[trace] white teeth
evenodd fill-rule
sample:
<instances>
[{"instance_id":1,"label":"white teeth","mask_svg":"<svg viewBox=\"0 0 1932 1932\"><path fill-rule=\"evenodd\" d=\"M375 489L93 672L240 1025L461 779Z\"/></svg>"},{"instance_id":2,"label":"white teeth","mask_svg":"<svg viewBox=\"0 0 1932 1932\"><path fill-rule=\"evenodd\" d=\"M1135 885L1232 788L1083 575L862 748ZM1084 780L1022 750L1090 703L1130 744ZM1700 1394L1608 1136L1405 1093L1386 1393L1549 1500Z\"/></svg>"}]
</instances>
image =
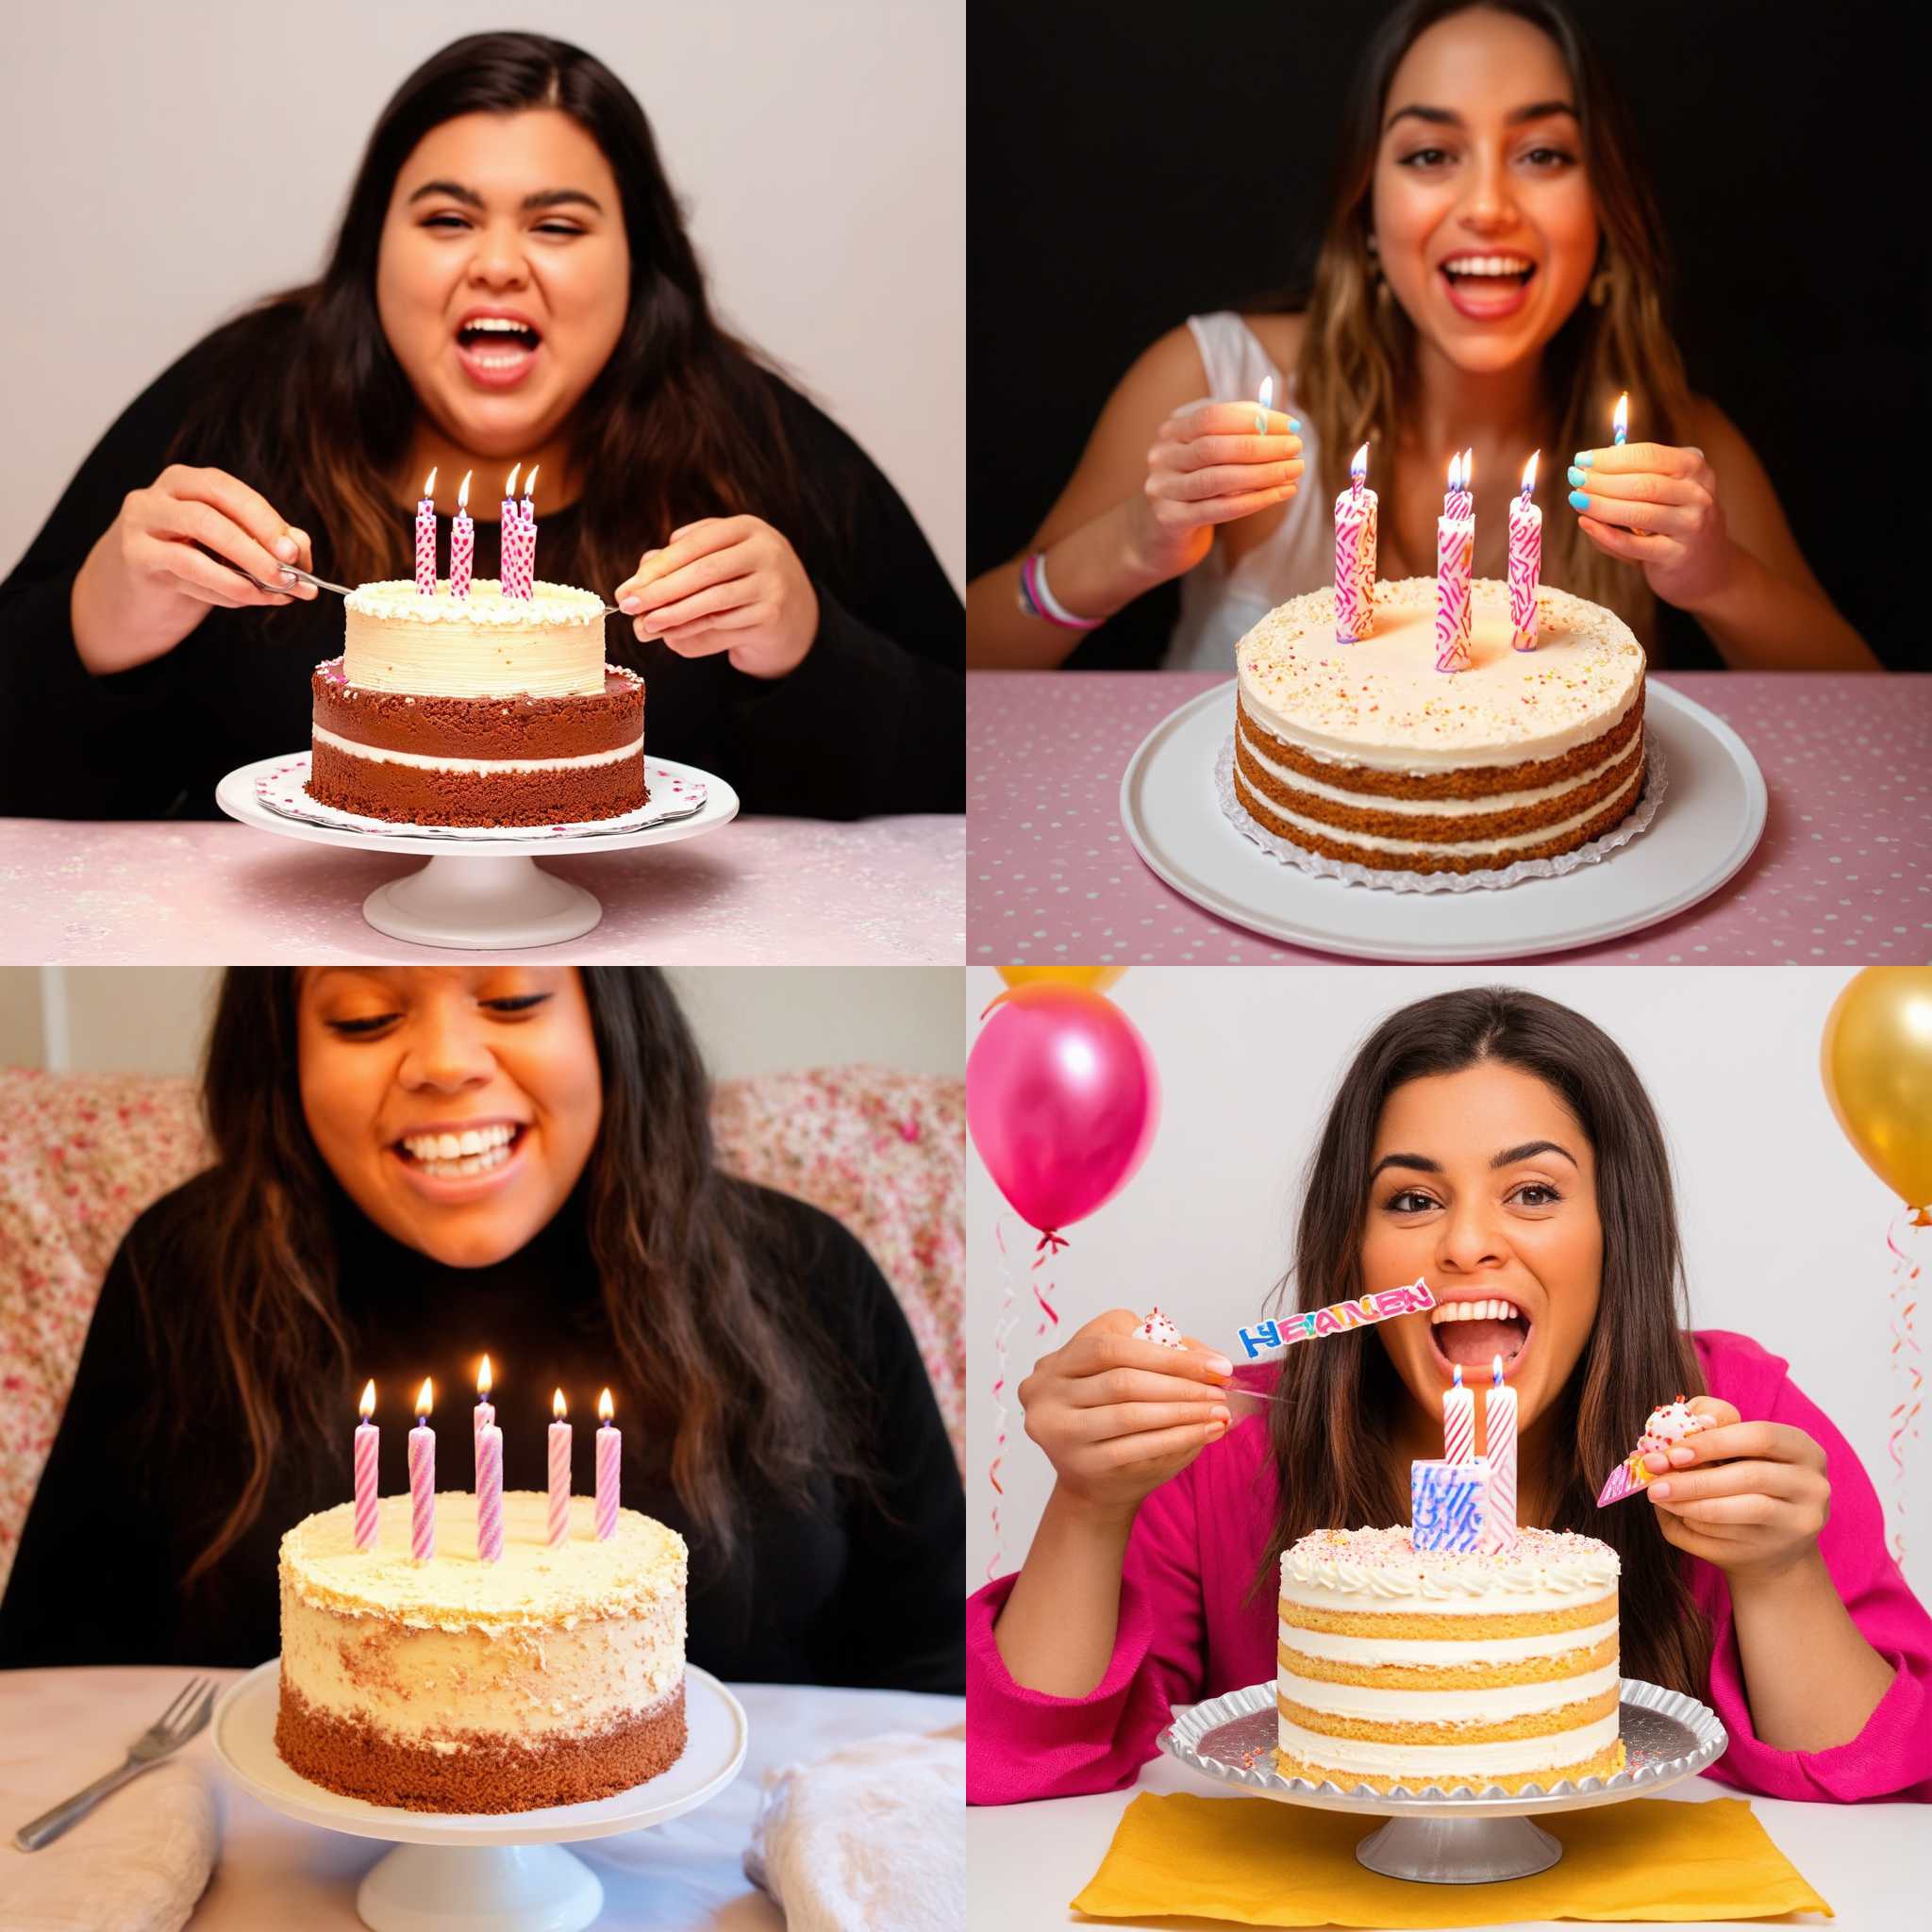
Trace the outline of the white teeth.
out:
<instances>
[{"instance_id":1,"label":"white teeth","mask_svg":"<svg viewBox=\"0 0 1932 1932\"><path fill-rule=\"evenodd\" d=\"M503 318L475 318L462 325L465 330L476 330L495 332L534 333L526 324Z\"/></svg>"},{"instance_id":2,"label":"white teeth","mask_svg":"<svg viewBox=\"0 0 1932 1932\"><path fill-rule=\"evenodd\" d=\"M457 1160L427 1159L420 1163L421 1172L435 1177L449 1178L469 1177L488 1172L503 1164L508 1158L508 1148L500 1145Z\"/></svg>"},{"instance_id":3,"label":"white teeth","mask_svg":"<svg viewBox=\"0 0 1932 1932\"><path fill-rule=\"evenodd\" d=\"M452 1162L461 1158L485 1155L494 1150L506 1150L517 1130L508 1123L496 1123L458 1133L421 1134L404 1137L402 1143L409 1155L420 1163Z\"/></svg>"},{"instance_id":4,"label":"white teeth","mask_svg":"<svg viewBox=\"0 0 1932 1932\"><path fill-rule=\"evenodd\" d=\"M1511 256L1465 256L1451 258L1443 264L1445 269L1460 275L1500 275L1520 274L1533 266L1526 258Z\"/></svg>"},{"instance_id":5,"label":"white teeth","mask_svg":"<svg viewBox=\"0 0 1932 1932\"><path fill-rule=\"evenodd\" d=\"M1486 1319L1504 1320L1518 1316L1519 1312L1511 1303L1493 1298L1481 1301L1441 1304L1431 1313L1432 1326L1448 1322Z\"/></svg>"}]
</instances>

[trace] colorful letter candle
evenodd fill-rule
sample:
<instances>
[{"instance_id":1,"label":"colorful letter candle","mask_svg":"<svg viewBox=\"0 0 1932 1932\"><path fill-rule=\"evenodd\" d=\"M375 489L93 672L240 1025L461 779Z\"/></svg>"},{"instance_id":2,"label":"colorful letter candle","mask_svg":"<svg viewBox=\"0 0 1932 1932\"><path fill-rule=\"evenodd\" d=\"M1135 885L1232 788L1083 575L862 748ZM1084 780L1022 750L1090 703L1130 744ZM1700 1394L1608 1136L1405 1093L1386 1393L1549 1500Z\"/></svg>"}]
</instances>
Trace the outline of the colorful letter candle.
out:
<instances>
[{"instance_id":1,"label":"colorful letter candle","mask_svg":"<svg viewBox=\"0 0 1932 1932\"><path fill-rule=\"evenodd\" d=\"M478 1559L486 1563L500 1560L503 1551L503 1439L501 1429L492 1423L481 1426L477 1432L476 1457L476 1513Z\"/></svg>"},{"instance_id":2,"label":"colorful letter candle","mask_svg":"<svg viewBox=\"0 0 1932 1932\"><path fill-rule=\"evenodd\" d=\"M367 1382L360 1401L360 1420L354 1438L355 1543L359 1552L374 1549L377 1537L378 1516L378 1457L380 1430L371 1421L375 1404L374 1380Z\"/></svg>"},{"instance_id":3,"label":"colorful letter candle","mask_svg":"<svg viewBox=\"0 0 1932 1932\"><path fill-rule=\"evenodd\" d=\"M613 1408L609 1390L602 1391L599 1403L600 1426L596 1438L595 1534L598 1540L608 1540L615 1534L619 1508L621 1456L621 1434L612 1424Z\"/></svg>"},{"instance_id":4,"label":"colorful letter candle","mask_svg":"<svg viewBox=\"0 0 1932 1932\"><path fill-rule=\"evenodd\" d=\"M500 510L500 552L499 579L502 594L507 598L518 595L521 524L515 494L516 478L521 468L521 463L513 468L507 482Z\"/></svg>"},{"instance_id":5,"label":"colorful letter candle","mask_svg":"<svg viewBox=\"0 0 1932 1932\"><path fill-rule=\"evenodd\" d=\"M1616 445L1624 445L1626 440L1628 407L1628 396L1626 391L1621 395L1613 412L1613 441Z\"/></svg>"},{"instance_id":6,"label":"colorful letter candle","mask_svg":"<svg viewBox=\"0 0 1932 1932\"><path fill-rule=\"evenodd\" d=\"M565 1419L566 1404L559 1388L554 1394L553 1408L554 1420L548 1434L548 1542L553 1547L561 1545L568 1538L571 1487L572 1428Z\"/></svg>"},{"instance_id":7,"label":"colorful letter candle","mask_svg":"<svg viewBox=\"0 0 1932 1932\"><path fill-rule=\"evenodd\" d=\"M418 506L415 532L415 574L417 589L422 595L433 595L437 586L437 540L434 491L437 470L432 467Z\"/></svg>"},{"instance_id":8,"label":"colorful letter candle","mask_svg":"<svg viewBox=\"0 0 1932 1932\"><path fill-rule=\"evenodd\" d=\"M467 494L472 473L466 473L458 490L458 510L452 525L450 582L453 596L466 599L470 592L474 557L474 524L467 510Z\"/></svg>"},{"instance_id":9,"label":"colorful letter candle","mask_svg":"<svg viewBox=\"0 0 1932 1932\"><path fill-rule=\"evenodd\" d=\"M1492 1381L1485 1398L1486 1455L1490 1474L1485 1548L1507 1552L1517 1542L1518 1403L1516 1391L1504 1381L1502 1357L1492 1357Z\"/></svg>"},{"instance_id":10,"label":"colorful letter candle","mask_svg":"<svg viewBox=\"0 0 1932 1932\"><path fill-rule=\"evenodd\" d=\"M1474 1393L1464 1386L1461 1366L1457 1364L1453 1367L1453 1384L1443 1396L1444 1461L1453 1462L1468 1461L1474 1457Z\"/></svg>"},{"instance_id":11,"label":"colorful letter candle","mask_svg":"<svg viewBox=\"0 0 1932 1932\"><path fill-rule=\"evenodd\" d=\"M1411 1466L1412 1500L1411 1543L1415 1549L1474 1553L1480 1546L1487 1511L1488 1464L1482 1457L1466 1461L1413 1460Z\"/></svg>"},{"instance_id":12,"label":"colorful letter candle","mask_svg":"<svg viewBox=\"0 0 1932 1932\"><path fill-rule=\"evenodd\" d=\"M1335 500L1335 570L1336 641L1352 642L1374 634L1374 592L1376 572L1378 498L1365 487L1368 445L1359 447L1350 466L1351 486Z\"/></svg>"},{"instance_id":13,"label":"colorful letter candle","mask_svg":"<svg viewBox=\"0 0 1932 1932\"><path fill-rule=\"evenodd\" d=\"M435 1436L427 1423L432 1404L431 1382L426 1378L420 1391L417 1406L418 1425L409 1432L408 1452L412 1524L411 1555L415 1561L429 1561L435 1556Z\"/></svg>"},{"instance_id":14,"label":"colorful letter candle","mask_svg":"<svg viewBox=\"0 0 1932 1932\"><path fill-rule=\"evenodd\" d=\"M533 595L536 541L536 524L533 501L535 480L540 466L533 465L525 481L522 509L520 553L520 594L526 599Z\"/></svg>"},{"instance_id":15,"label":"colorful letter candle","mask_svg":"<svg viewBox=\"0 0 1932 1932\"><path fill-rule=\"evenodd\" d=\"M1540 508L1531 501L1540 452L1534 452L1524 466L1521 494L1511 505L1509 513L1507 577L1513 649L1527 651L1536 649L1538 625L1537 593L1540 581L1542 516Z\"/></svg>"},{"instance_id":16,"label":"colorful letter candle","mask_svg":"<svg viewBox=\"0 0 1932 1932\"><path fill-rule=\"evenodd\" d=\"M1437 671L1446 673L1469 668L1474 525L1473 498L1469 491L1467 458L1459 453L1450 463L1447 497L1438 529L1437 608L1435 629Z\"/></svg>"},{"instance_id":17,"label":"colorful letter candle","mask_svg":"<svg viewBox=\"0 0 1932 1932\"><path fill-rule=\"evenodd\" d=\"M473 1454L480 1457L480 1438L483 1428L494 1423L495 1411L489 1399L492 1385L492 1370L487 1352L482 1358L477 1376L478 1400L473 1413ZM480 1461L473 1465L480 1471ZM480 1474L477 1485L480 1492Z\"/></svg>"}]
</instances>

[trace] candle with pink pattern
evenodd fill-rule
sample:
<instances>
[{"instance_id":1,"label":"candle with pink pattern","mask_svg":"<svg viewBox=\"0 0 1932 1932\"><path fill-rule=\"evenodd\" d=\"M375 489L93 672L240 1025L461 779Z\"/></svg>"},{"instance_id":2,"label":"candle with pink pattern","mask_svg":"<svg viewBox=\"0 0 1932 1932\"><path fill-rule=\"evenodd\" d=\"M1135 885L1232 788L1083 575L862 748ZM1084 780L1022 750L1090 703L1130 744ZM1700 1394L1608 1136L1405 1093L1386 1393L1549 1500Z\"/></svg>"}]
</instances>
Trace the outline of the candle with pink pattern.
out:
<instances>
[{"instance_id":1,"label":"candle with pink pattern","mask_svg":"<svg viewBox=\"0 0 1932 1932\"><path fill-rule=\"evenodd\" d=\"M472 473L466 473L458 491L458 510L452 524L450 581L453 597L467 598L471 589L474 557L474 523L467 510L467 494Z\"/></svg>"},{"instance_id":2,"label":"candle with pink pattern","mask_svg":"<svg viewBox=\"0 0 1932 1932\"><path fill-rule=\"evenodd\" d=\"M422 595L433 595L437 587L437 538L434 492L437 471L432 467L418 506L415 532L415 574L417 589Z\"/></svg>"},{"instance_id":3,"label":"candle with pink pattern","mask_svg":"<svg viewBox=\"0 0 1932 1932\"><path fill-rule=\"evenodd\" d=\"M1535 650L1538 642L1537 593L1540 581L1542 515L1532 498L1540 452L1534 452L1525 463L1520 497L1513 501L1509 510L1507 579L1513 648L1519 651Z\"/></svg>"},{"instance_id":4,"label":"candle with pink pattern","mask_svg":"<svg viewBox=\"0 0 1932 1932\"><path fill-rule=\"evenodd\" d=\"M506 597L518 596L519 550L521 527L514 495L517 476L521 468L520 464L513 468L507 482L500 510L500 554L499 579L502 594Z\"/></svg>"},{"instance_id":5,"label":"candle with pink pattern","mask_svg":"<svg viewBox=\"0 0 1932 1932\"><path fill-rule=\"evenodd\" d=\"M476 1380L478 1400L473 1412L473 1457L480 1454L480 1438L482 1429L495 1422L495 1411L489 1399L493 1384L492 1370L487 1352L482 1357ZM480 1470L480 1462L472 1465Z\"/></svg>"},{"instance_id":6,"label":"candle with pink pattern","mask_svg":"<svg viewBox=\"0 0 1932 1932\"><path fill-rule=\"evenodd\" d=\"M608 1540L615 1535L619 1507L622 1440L612 1422L612 1403L609 1390L602 1391L599 1403L600 1424L596 1436L595 1534L598 1540Z\"/></svg>"},{"instance_id":7,"label":"candle with pink pattern","mask_svg":"<svg viewBox=\"0 0 1932 1932\"><path fill-rule=\"evenodd\" d=\"M354 1437L355 1545L359 1552L373 1549L376 1543L378 1520L378 1470L379 1430L371 1420L375 1404L374 1380L367 1383L360 1403L360 1421Z\"/></svg>"},{"instance_id":8,"label":"candle with pink pattern","mask_svg":"<svg viewBox=\"0 0 1932 1932\"><path fill-rule=\"evenodd\" d=\"M1469 491L1466 458L1459 452L1450 463L1448 491L1438 529L1437 607L1435 623L1436 666L1439 672L1453 673L1469 668L1474 528L1473 498Z\"/></svg>"},{"instance_id":9,"label":"candle with pink pattern","mask_svg":"<svg viewBox=\"0 0 1932 1932\"><path fill-rule=\"evenodd\" d=\"M1474 1399L1473 1391L1464 1386L1460 1364L1453 1367L1453 1384L1443 1396L1444 1461L1454 1463L1471 1460L1474 1454Z\"/></svg>"},{"instance_id":10,"label":"candle with pink pattern","mask_svg":"<svg viewBox=\"0 0 1932 1932\"><path fill-rule=\"evenodd\" d=\"M1375 492L1365 488L1368 445L1359 447L1351 464L1351 485L1335 502L1335 562L1336 641L1352 642L1372 635L1374 624L1374 594L1376 572L1378 502Z\"/></svg>"},{"instance_id":11,"label":"candle with pink pattern","mask_svg":"<svg viewBox=\"0 0 1932 1932\"><path fill-rule=\"evenodd\" d=\"M1490 1467L1489 1502L1481 1548L1507 1552L1517 1544L1518 1439L1518 1401L1515 1390L1504 1381L1502 1357L1492 1357L1492 1381L1485 1399L1486 1457Z\"/></svg>"},{"instance_id":12,"label":"candle with pink pattern","mask_svg":"<svg viewBox=\"0 0 1932 1932\"><path fill-rule=\"evenodd\" d=\"M408 1460L411 1500L411 1555L415 1561L428 1561L435 1556L435 1435L427 1424L432 1403L431 1382L426 1378L420 1391L416 1410L418 1418L417 1426L408 1433Z\"/></svg>"},{"instance_id":13,"label":"candle with pink pattern","mask_svg":"<svg viewBox=\"0 0 1932 1932\"><path fill-rule=\"evenodd\" d=\"M525 480L522 509L520 543L520 594L526 599L533 595L536 543L536 524L533 498L536 476L540 466L533 465Z\"/></svg>"},{"instance_id":14,"label":"candle with pink pattern","mask_svg":"<svg viewBox=\"0 0 1932 1932\"><path fill-rule=\"evenodd\" d=\"M568 1538L571 1491L572 1428L565 1419L566 1404L559 1388L554 1394L553 1408L554 1420L548 1434L548 1542L553 1547L561 1545Z\"/></svg>"},{"instance_id":15,"label":"candle with pink pattern","mask_svg":"<svg viewBox=\"0 0 1932 1932\"><path fill-rule=\"evenodd\" d=\"M501 1428L491 1424L483 1425L477 1432L476 1500L477 1557L483 1563L499 1561L503 1553L503 1440Z\"/></svg>"}]
</instances>

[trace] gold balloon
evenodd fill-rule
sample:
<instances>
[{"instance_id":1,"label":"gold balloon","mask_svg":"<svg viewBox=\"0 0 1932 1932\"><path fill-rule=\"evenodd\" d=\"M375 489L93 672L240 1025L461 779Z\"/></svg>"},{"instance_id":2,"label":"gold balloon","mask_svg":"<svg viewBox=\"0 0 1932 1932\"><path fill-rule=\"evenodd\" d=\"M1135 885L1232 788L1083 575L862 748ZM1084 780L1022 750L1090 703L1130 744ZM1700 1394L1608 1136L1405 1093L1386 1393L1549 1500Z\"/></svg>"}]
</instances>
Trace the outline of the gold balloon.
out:
<instances>
[{"instance_id":1,"label":"gold balloon","mask_svg":"<svg viewBox=\"0 0 1932 1932\"><path fill-rule=\"evenodd\" d=\"M1885 1184L1909 1207L1923 1210L1932 1202L1932 967L1879 967L1861 970L1844 988L1826 1019L1820 1065L1826 1094L1840 1126L1858 1154Z\"/></svg>"},{"instance_id":2,"label":"gold balloon","mask_svg":"<svg viewBox=\"0 0 1932 1932\"><path fill-rule=\"evenodd\" d=\"M1071 965L1018 965L998 967L998 972L1009 988L1031 983L1054 983L1080 987L1101 993L1118 981L1127 969L1120 966Z\"/></svg>"}]
</instances>

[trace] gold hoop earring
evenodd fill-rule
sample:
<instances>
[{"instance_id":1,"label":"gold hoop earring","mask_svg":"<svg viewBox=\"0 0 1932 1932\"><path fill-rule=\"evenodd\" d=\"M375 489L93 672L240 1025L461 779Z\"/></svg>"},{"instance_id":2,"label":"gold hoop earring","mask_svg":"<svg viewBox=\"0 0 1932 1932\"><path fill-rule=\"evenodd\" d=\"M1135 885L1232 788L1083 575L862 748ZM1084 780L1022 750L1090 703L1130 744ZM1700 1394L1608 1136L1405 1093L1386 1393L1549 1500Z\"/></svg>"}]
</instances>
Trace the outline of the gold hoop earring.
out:
<instances>
[{"instance_id":1,"label":"gold hoop earring","mask_svg":"<svg viewBox=\"0 0 1932 1932\"><path fill-rule=\"evenodd\" d=\"M1610 271L1607 268L1593 276L1589 286L1588 298L1591 306L1600 308L1606 306L1611 291L1612 283Z\"/></svg>"}]
</instances>

